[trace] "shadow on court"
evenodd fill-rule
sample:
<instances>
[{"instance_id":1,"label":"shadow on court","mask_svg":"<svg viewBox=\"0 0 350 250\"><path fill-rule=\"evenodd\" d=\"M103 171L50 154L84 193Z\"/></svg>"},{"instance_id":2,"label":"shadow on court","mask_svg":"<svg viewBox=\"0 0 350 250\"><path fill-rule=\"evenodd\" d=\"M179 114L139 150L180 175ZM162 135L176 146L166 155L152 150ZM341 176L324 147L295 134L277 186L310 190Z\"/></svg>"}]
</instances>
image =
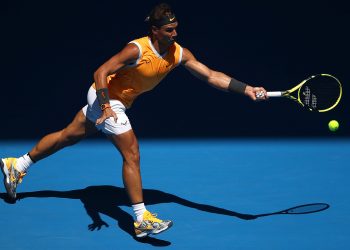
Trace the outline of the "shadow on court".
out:
<instances>
[{"instance_id":1,"label":"shadow on court","mask_svg":"<svg viewBox=\"0 0 350 250\"><path fill-rule=\"evenodd\" d=\"M130 206L129 200L125 189L118 187L104 185L106 186L90 186L84 189L73 190L69 191L46 191L24 192L17 194L17 200L28 198L55 198L78 199L83 203L87 213L92 220L92 224L88 225L89 230L100 230L103 226L108 227L110 226L100 217L100 213L104 214L114 219L118 222L118 226L132 237L139 242L150 244L156 246L169 246L171 242L150 237L139 239L134 236L133 221L133 217L129 214L122 210L119 206ZM150 205L164 203L177 203L177 204L207 212L231 216L246 220L255 219L255 215L244 214L209 205L196 203L171 194L157 190L145 189L143 191L145 203ZM9 203L16 203L7 198L7 194L1 192L0 198Z\"/></svg>"},{"instance_id":2,"label":"shadow on court","mask_svg":"<svg viewBox=\"0 0 350 250\"><path fill-rule=\"evenodd\" d=\"M88 227L89 231L99 230L103 227L110 227L100 216L101 213L114 219L118 222L118 226L136 240L141 243L150 244L154 246L170 246L171 242L151 237L147 237L139 239L134 236L133 219L131 215L120 208L119 206L130 206L128 197L125 189L113 186L104 185L100 186L90 186L84 189L73 190L69 191L46 191L24 192L17 194L17 200L28 198L55 198L78 199L83 203L87 213L93 222ZM175 195L157 190L149 189L143 189L145 203L151 205L165 203L174 203L206 212L220 214L239 218L245 220L250 220L262 217L281 214L304 214L322 211L328 209L330 206L324 203L317 203L302 205L277 212L253 215L249 214L244 214L221 208L209 205L197 203L184 199ZM17 201L10 200L6 193L0 193L0 198L9 203L13 204Z\"/></svg>"}]
</instances>

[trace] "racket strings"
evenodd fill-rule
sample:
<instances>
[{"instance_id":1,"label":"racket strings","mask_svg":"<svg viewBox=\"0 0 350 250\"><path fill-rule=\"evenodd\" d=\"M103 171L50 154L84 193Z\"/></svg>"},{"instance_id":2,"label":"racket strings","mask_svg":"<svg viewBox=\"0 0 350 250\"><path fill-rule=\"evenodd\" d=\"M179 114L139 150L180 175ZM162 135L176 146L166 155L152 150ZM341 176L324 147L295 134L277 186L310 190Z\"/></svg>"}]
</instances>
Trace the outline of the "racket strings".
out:
<instances>
[{"instance_id":1,"label":"racket strings","mask_svg":"<svg viewBox=\"0 0 350 250\"><path fill-rule=\"evenodd\" d=\"M327 109L333 106L338 100L341 94L341 87L339 83L336 79L329 77L322 76L318 77L312 78L305 82L302 88L301 86L299 99L305 106L313 110L322 110Z\"/></svg>"}]
</instances>

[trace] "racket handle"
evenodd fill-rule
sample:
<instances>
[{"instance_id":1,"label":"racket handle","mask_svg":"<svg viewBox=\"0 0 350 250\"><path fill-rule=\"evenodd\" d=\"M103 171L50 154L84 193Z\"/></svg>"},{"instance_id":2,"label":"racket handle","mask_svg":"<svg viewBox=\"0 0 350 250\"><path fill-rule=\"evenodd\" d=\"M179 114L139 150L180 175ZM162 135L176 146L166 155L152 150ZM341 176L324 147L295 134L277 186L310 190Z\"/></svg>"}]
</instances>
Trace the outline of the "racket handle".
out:
<instances>
[{"instance_id":1,"label":"racket handle","mask_svg":"<svg viewBox=\"0 0 350 250\"><path fill-rule=\"evenodd\" d=\"M267 96L270 97L281 97L283 94L283 92L279 91L274 91L270 92L267 92Z\"/></svg>"}]
</instances>

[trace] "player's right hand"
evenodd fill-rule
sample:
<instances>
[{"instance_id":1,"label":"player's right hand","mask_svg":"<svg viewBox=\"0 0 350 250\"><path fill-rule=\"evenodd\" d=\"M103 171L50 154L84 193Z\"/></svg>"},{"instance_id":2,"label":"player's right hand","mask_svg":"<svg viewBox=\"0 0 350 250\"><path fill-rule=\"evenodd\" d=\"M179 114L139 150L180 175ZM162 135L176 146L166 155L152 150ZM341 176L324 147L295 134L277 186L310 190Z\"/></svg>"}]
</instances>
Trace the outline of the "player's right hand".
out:
<instances>
[{"instance_id":1,"label":"player's right hand","mask_svg":"<svg viewBox=\"0 0 350 250\"><path fill-rule=\"evenodd\" d=\"M268 98L266 90L262 87L257 87L247 86L244 94L249 97L253 100L256 101L267 100Z\"/></svg>"},{"instance_id":2,"label":"player's right hand","mask_svg":"<svg viewBox=\"0 0 350 250\"><path fill-rule=\"evenodd\" d=\"M107 119L110 117L113 117L116 122L118 118L115 112L110 108L107 108L103 110L102 115L99 119L96 120L96 125L100 125L101 124Z\"/></svg>"}]
</instances>

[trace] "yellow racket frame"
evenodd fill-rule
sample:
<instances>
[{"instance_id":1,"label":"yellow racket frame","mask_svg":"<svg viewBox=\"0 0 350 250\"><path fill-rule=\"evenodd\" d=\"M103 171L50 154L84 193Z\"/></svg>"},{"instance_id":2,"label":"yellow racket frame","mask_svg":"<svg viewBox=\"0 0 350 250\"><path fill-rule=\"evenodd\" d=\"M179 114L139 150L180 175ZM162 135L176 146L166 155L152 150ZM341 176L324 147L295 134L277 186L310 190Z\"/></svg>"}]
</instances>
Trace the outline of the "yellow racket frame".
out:
<instances>
[{"instance_id":1,"label":"yellow racket frame","mask_svg":"<svg viewBox=\"0 0 350 250\"><path fill-rule=\"evenodd\" d=\"M342 95L342 87L341 83L335 76L328 74L317 74L319 75L314 75L304 80L300 83L291 89L286 91L282 92L282 96L289 98L296 101L301 105L304 107L306 106L301 102L301 88L307 81L312 79L318 76L323 76L330 77L334 79L338 82L339 86L340 92L339 96L335 103L330 107L326 109L320 110L316 110L319 112L326 112L331 110L336 107L339 103L341 99ZM297 98L291 95L292 93L296 91L297 90L298 91L297 94ZM311 111L315 111L310 108L307 108Z\"/></svg>"}]
</instances>

